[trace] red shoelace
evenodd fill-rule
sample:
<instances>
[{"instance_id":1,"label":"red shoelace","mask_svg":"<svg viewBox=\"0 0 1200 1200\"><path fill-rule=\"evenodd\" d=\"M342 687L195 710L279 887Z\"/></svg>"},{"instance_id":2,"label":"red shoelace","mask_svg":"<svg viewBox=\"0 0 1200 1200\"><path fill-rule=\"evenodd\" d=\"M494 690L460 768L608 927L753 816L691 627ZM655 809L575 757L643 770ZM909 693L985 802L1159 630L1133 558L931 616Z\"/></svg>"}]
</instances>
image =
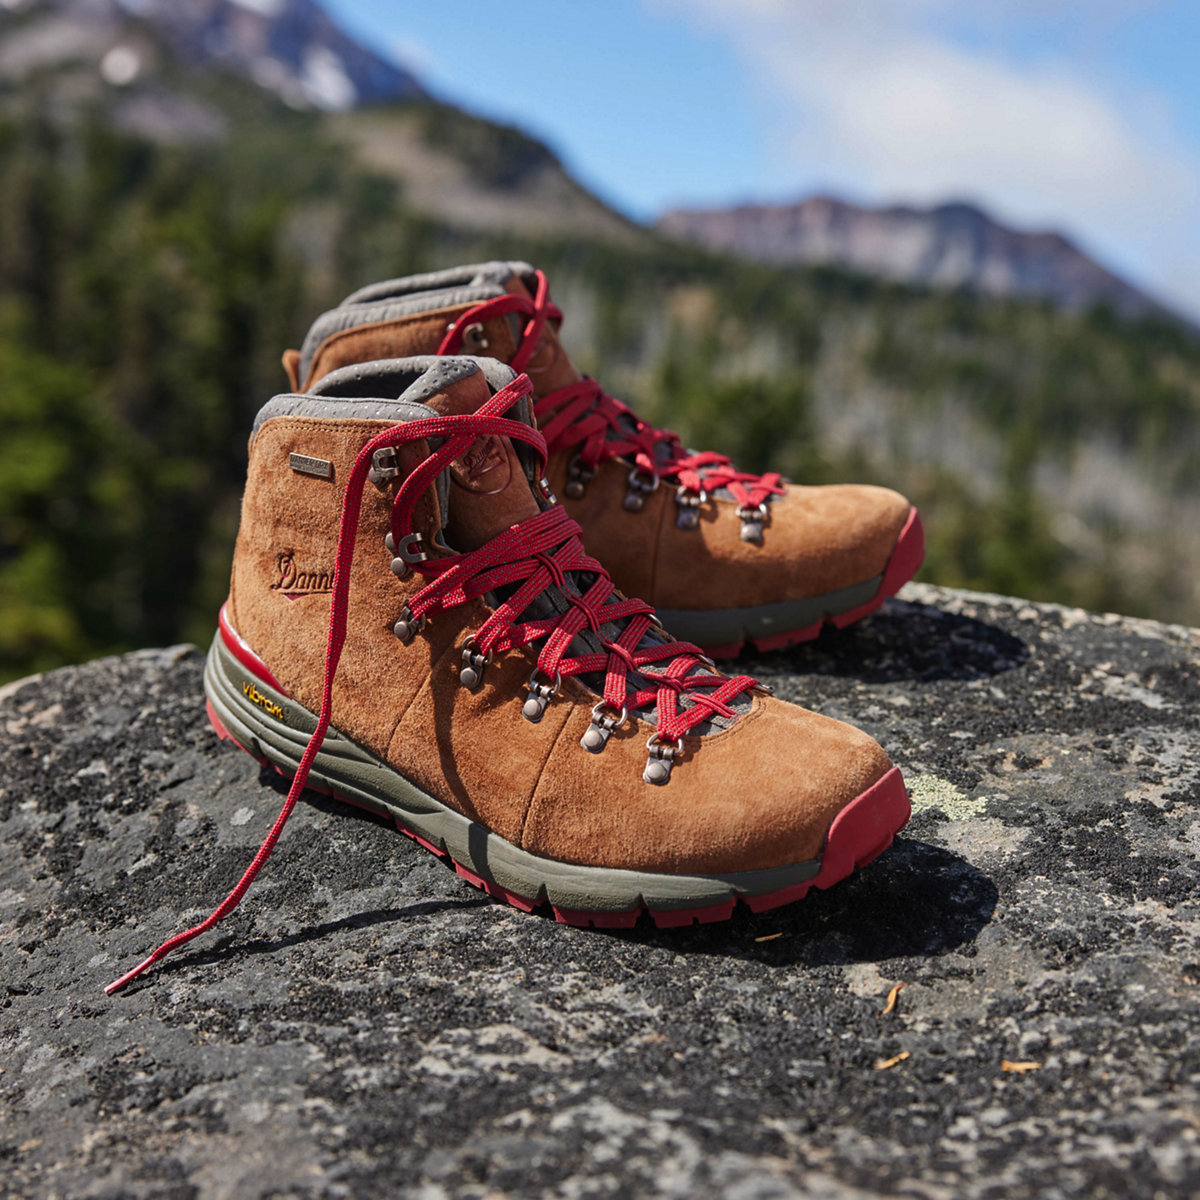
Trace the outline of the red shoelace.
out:
<instances>
[{"instance_id":1,"label":"red shoelace","mask_svg":"<svg viewBox=\"0 0 1200 1200\"><path fill-rule=\"evenodd\" d=\"M584 551L577 524L557 504L510 527L477 550L462 554L447 551L410 565L430 582L409 599L402 615L416 631L428 617L499 589L512 589L463 649L480 672L491 655L544 640L529 687L537 718L567 677L604 674L601 706L608 706L607 733L624 720L627 711L656 708L657 731L648 744L653 759L655 742L670 756L686 733L715 717L733 718L736 697L760 685L751 676L722 677L694 644L645 638L657 625L652 607L641 600L619 598L604 567ZM359 452L345 487L339 526L319 716L279 814L250 865L224 900L203 922L168 939L138 965L104 989L113 995L171 952L216 925L236 907L271 854L298 800L331 723L333 684L347 631L350 579L364 488L378 452L423 439L445 440L398 488L390 515L393 545L412 545L412 517L417 500L440 473L482 436L502 436L532 446L544 468L548 450L540 432L502 415L534 389L523 374L471 414L430 418L394 426L377 435ZM529 606L553 586L567 603L567 613L521 620ZM602 649L584 654L570 654L572 641L586 627ZM579 571L594 578L581 594L569 587L568 574ZM607 639L602 628L624 622L619 637Z\"/></svg>"},{"instance_id":2,"label":"red shoelace","mask_svg":"<svg viewBox=\"0 0 1200 1200\"><path fill-rule=\"evenodd\" d=\"M757 475L737 469L727 456L711 451L689 453L676 433L651 426L620 401L608 395L593 378L586 378L554 390L537 400L534 411L551 454L578 445L577 466L586 475L611 458L629 460L650 482L650 490L660 480L672 482L695 497L725 487L733 496L742 510L756 510L772 496L785 493L780 473ZM509 364L517 373L525 371L537 352L547 321L562 322L562 311L550 301L546 275L537 270L535 296L503 295L470 308L450 327L438 349L438 354L461 354L465 332L473 325L515 313L527 318L518 347Z\"/></svg>"}]
</instances>

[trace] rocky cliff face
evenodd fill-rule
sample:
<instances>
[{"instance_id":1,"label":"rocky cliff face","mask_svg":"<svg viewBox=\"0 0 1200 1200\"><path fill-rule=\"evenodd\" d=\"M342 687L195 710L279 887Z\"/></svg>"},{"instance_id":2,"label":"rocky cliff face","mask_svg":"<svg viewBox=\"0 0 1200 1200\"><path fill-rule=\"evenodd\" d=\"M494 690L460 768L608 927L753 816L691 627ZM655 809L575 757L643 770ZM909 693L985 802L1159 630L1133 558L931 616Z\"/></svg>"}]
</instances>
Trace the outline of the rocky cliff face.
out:
<instances>
[{"instance_id":1,"label":"rocky cliff face","mask_svg":"<svg viewBox=\"0 0 1200 1200\"><path fill-rule=\"evenodd\" d=\"M980 1200L1001 1195L1192 1195L1200 1189L1200 730L1200 631L913 585L862 626L746 665L786 697L867 728L906 771L916 815L891 850L857 876L784 909L694 929L607 931L564 927L492 902L383 823L309 792L242 907L222 926L110 1000L101 987L165 936L205 915L244 869L282 801L279 779L214 737L203 717L200 655L189 646L106 659L9 686L0 697L0 1164L6 1193L24 1197L483 1197L614 1196L852 1200L878 1194Z\"/></svg>"},{"instance_id":2,"label":"rocky cliff face","mask_svg":"<svg viewBox=\"0 0 1200 1200\"><path fill-rule=\"evenodd\" d=\"M368 102L422 98L425 92L412 73L374 53L343 33L314 0L5 0L0 6L0 78L16 82L38 71L92 62L108 83L125 87L153 68L153 51L146 41L161 41L184 62L235 72L276 94L292 107L340 110Z\"/></svg>"},{"instance_id":3,"label":"rocky cliff face","mask_svg":"<svg viewBox=\"0 0 1200 1200\"><path fill-rule=\"evenodd\" d=\"M1104 303L1126 317L1163 311L1154 301L1092 260L1059 233L1022 233L1004 226L970 204L954 203L923 210L909 207L865 208L819 195L790 206L749 205L722 210L679 210L662 217L657 226L664 233L753 260L777 264L832 265L908 284L944 289L962 288L997 297L1040 297L1072 310Z\"/></svg>"}]
</instances>

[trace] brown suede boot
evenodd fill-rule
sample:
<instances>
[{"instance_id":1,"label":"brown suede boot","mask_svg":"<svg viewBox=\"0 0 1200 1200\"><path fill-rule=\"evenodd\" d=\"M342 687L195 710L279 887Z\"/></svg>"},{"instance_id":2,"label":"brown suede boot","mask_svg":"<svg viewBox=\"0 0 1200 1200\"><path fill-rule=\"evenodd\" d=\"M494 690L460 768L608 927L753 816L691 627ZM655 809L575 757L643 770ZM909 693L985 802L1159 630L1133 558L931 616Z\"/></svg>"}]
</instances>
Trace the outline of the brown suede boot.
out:
<instances>
[{"instance_id":1,"label":"brown suede boot","mask_svg":"<svg viewBox=\"0 0 1200 1200\"><path fill-rule=\"evenodd\" d=\"M528 911L547 901L563 923L627 926L645 909L659 926L725 919L740 899L758 912L831 884L884 850L910 813L902 776L874 740L847 725L777 700L747 675L722 675L693 645L671 639L646 603L622 596L580 542L578 526L555 501L542 475L547 450L531 419L529 380L494 360L448 357L373 363L332 372L311 394L278 396L262 409L255 423L231 588L207 662L205 683L211 720L218 733L295 779L282 813L242 882L206 922L166 943L114 988L232 910L269 853L305 783L382 814L486 891Z\"/></svg>"},{"instance_id":2,"label":"brown suede boot","mask_svg":"<svg viewBox=\"0 0 1200 1200\"><path fill-rule=\"evenodd\" d=\"M331 371L349 364L413 354L452 353L487 354L528 373L535 384L535 413L551 452L547 478L583 531L585 542L625 592L647 598L671 632L697 643L713 656L732 656L748 642L762 651L815 637L827 621L842 628L875 610L913 576L924 556L923 532L916 511L902 496L884 488L850 485L811 487L739 471L723 454L688 451L674 434L651 426L576 371L557 339L562 312L550 302L545 276L524 263L493 262L393 280L362 289L315 322L300 349L283 356L294 388L308 388Z\"/></svg>"}]
</instances>

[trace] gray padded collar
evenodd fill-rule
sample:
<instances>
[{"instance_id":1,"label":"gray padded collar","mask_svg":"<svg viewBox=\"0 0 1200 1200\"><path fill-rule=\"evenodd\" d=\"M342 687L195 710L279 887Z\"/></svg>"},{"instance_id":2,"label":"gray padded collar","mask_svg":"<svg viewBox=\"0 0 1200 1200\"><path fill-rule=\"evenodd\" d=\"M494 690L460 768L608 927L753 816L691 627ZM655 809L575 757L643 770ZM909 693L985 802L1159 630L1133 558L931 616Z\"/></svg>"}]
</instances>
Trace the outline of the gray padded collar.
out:
<instances>
[{"instance_id":1,"label":"gray padded collar","mask_svg":"<svg viewBox=\"0 0 1200 1200\"><path fill-rule=\"evenodd\" d=\"M423 404L413 404L403 400L330 398L305 394L283 394L275 397L260 409L254 421L252 438L268 420L280 417L290 417L347 419L388 421L393 424L429 418L438 415Z\"/></svg>"},{"instance_id":2,"label":"gray padded collar","mask_svg":"<svg viewBox=\"0 0 1200 1200\"><path fill-rule=\"evenodd\" d=\"M322 379L310 391L309 395L348 398L394 394L407 402L424 404L431 398L480 371L493 392L501 390L516 379L516 373L508 365L493 359L467 356L414 356L405 358L383 359L339 368ZM517 418L527 424L533 424L532 411L528 398L523 398L515 407Z\"/></svg>"},{"instance_id":3,"label":"gray padded collar","mask_svg":"<svg viewBox=\"0 0 1200 1200\"><path fill-rule=\"evenodd\" d=\"M486 287L504 289L510 277L515 274L523 278L533 278L534 268L524 261L493 260L489 262L460 266L439 271L396 278L365 286L347 296L338 307L344 307L408 295L453 289Z\"/></svg>"},{"instance_id":4,"label":"gray padded collar","mask_svg":"<svg viewBox=\"0 0 1200 1200\"><path fill-rule=\"evenodd\" d=\"M402 421L421 419L434 415L424 402L480 371L494 392L510 384L517 376L510 367L495 360L461 356L417 356L349 365L332 372L305 394L283 394L264 405L255 418L253 429L255 435L263 423L276 416L295 416ZM531 412L527 399L516 406L520 418L531 424Z\"/></svg>"},{"instance_id":5,"label":"gray padded collar","mask_svg":"<svg viewBox=\"0 0 1200 1200\"><path fill-rule=\"evenodd\" d=\"M305 379L318 349L328 337L360 326L384 322L439 309L482 303L505 293L507 283L513 274L532 279L533 269L528 263L496 261L394 279L367 286L351 294L336 307L317 318L304 338L300 353L300 378Z\"/></svg>"},{"instance_id":6,"label":"gray padded collar","mask_svg":"<svg viewBox=\"0 0 1200 1200\"><path fill-rule=\"evenodd\" d=\"M420 403L475 374L478 368L467 358L440 358L433 356L390 359L349 365L333 371L308 390L311 396L338 398L357 398L373 396L390 396Z\"/></svg>"}]
</instances>

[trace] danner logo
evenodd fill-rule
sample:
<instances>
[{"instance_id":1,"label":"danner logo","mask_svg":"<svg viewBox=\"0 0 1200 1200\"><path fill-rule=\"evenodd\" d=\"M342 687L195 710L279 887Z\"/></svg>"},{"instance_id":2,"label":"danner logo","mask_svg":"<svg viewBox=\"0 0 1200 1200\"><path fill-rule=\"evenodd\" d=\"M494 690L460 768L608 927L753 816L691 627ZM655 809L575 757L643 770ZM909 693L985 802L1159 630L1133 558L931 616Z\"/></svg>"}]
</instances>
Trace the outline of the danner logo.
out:
<instances>
[{"instance_id":1,"label":"danner logo","mask_svg":"<svg viewBox=\"0 0 1200 1200\"><path fill-rule=\"evenodd\" d=\"M269 586L271 590L279 591L290 600L306 595L332 592L333 576L331 572L307 570L297 565L294 556L290 553L280 554L277 560L276 580Z\"/></svg>"},{"instance_id":2,"label":"danner logo","mask_svg":"<svg viewBox=\"0 0 1200 1200\"><path fill-rule=\"evenodd\" d=\"M242 686L244 695L252 702L264 710L267 714L282 720L283 712L282 707L266 696L251 682L245 681Z\"/></svg>"},{"instance_id":3,"label":"danner logo","mask_svg":"<svg viewBox=\"0 0 1200 1200\"><path fill-rule=\"evenodd\" d=\"M466 490L484 495L494 495L506 490L511 480L512 471L506 441L495 435L488 435L477 440L458 458L451 464L450 473L453 482Z\"/></svg>"}]
</instances>

